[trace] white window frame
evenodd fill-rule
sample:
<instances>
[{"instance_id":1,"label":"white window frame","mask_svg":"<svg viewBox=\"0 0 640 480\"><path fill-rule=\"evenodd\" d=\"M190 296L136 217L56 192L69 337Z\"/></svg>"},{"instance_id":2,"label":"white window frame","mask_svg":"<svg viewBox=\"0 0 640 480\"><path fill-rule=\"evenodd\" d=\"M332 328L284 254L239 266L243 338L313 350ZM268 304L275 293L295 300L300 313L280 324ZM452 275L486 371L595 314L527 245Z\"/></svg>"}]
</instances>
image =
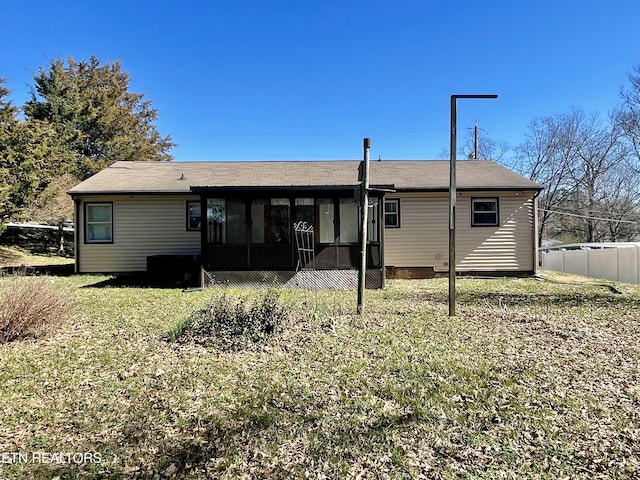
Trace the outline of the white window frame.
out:
<instances>
[{"instance_id":1,"label":"white window frame","mask_svg":"<svg viewBox=\"0 0 640 480\"><path fill-rule=\"evenodd\" d=\"M85 243L90 244L112 244L114 240L113 239L113 202L89 202L85 204L85 210L84 212L85 216L84 220L85 239ZM89 211L91 207L98 207L109 207L110 220L107 222L98 222L89 220ZM90 225L109 225L109 239L90 239Z\"/></svg>"},{"instance_id":2,"label":"white window frame","mask_svg":"<svg viewBox=\"0 0 640 480\"><path fill-rule=\"evenodd\" d=\"M401 224L400 207L400 198L384 198L384 228L400 228ZM387 204L396 204L396 212L387 212ZM397 220L396 224L389 224L386 219L390 216L396 216Z\"/></svg>"},{"instance_id":3,"label":"white window frame","mask_svg":"<svg viewBox=\"0 0 640 480\"><path fill-rule=\"evenodd\" d=\"M471 197L471 226L474 227L499 226L500 222L499 211L499 197ZM477 214L495 214L495 222L477 222L475 216ZM495 205L495 209L490 211L486 210L476 210L475 205L477 203L488 203L492 201Z\"/></svg>"}]
</instances>

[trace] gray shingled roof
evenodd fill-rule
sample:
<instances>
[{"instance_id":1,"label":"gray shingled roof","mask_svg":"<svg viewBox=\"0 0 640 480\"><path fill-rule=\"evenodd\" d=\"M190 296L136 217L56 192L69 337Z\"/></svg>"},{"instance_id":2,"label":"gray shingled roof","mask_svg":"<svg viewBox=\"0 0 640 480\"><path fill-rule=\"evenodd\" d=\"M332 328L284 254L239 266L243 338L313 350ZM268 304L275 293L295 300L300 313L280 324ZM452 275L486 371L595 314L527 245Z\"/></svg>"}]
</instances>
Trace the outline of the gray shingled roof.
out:
<instances>
[{"instance_id":1,"label":"gray shingled roof","mask_svg":"<svg viewBox=\"0 0 640 480\"><path fill-rule=\"evenodd\" d=\"M397 190L448 190L449 186L450 164L449 160L434 160L430 161L371 161L371 183L392 183ZM466 160L456 162L456 180L458 189L542 189L542 186L490 160Z\"/></svg>"},{"instance_id":2,"label":"gray shingled roof","mask_svg":"<svg viewBox=\"0 0 640 480\"><path fill-rule=\"evenodd\" d=\"M192 191L192 187L223 188L294 188L306 187L335 189L358 185L358 171L359 161L265 161L259 162L239 161L235 162L117 162L71 189L68 193L72 195L140 193L187 193ZM447 190L449 183L449 161L385 161L371 161L371 185L387 185L399 190ZM459 189L540 189L543 187L489 160L473 161L466 160L457 162L457 185Z\"/></svg>"}]
</instances>

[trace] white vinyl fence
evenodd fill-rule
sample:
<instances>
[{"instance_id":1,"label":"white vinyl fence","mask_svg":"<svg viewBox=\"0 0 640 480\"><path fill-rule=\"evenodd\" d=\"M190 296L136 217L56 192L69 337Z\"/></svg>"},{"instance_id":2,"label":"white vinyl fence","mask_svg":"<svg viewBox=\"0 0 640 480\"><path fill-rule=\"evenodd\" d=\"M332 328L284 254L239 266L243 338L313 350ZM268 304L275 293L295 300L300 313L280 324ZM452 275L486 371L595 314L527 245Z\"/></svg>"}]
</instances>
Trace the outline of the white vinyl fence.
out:
<instances>
[{"instance_id":1,"label":"white vinyl fence","mask_svg":"<svg viewBox=\"0 0 640 480\"><path fill-rule=\"evenodd\" d=\"M640 246L631 244L623 244L606 248L592 248L585 246L580 249L561 249L542 252L542 269L562 272L601 279L631 283L640 284Z\"/></svg>"}]
</instances>

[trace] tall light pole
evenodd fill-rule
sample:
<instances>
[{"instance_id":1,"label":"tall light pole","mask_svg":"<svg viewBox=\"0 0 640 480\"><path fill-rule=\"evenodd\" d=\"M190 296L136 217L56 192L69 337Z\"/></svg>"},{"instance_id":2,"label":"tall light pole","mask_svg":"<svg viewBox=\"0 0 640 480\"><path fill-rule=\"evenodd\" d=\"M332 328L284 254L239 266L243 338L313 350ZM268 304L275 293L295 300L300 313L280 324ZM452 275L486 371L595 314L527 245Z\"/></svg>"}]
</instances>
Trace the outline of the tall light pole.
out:
<instances>
[{"instance_id":1,"label":"tall light pole","mask_svg":"<svg viewBox=\"0 0 640 480\"><path fill-rule=\"evenodd\" d=\"M455 277L456 273L455 242L456 214L455 210L456 206L456 169L457 129L457 99L495 99L499 96L491 93L484 95L451 95L450 159L450 177L449 200L449 256L448 260L449 268L449 317L455 316Z\"/></svg>"}]
</instances>

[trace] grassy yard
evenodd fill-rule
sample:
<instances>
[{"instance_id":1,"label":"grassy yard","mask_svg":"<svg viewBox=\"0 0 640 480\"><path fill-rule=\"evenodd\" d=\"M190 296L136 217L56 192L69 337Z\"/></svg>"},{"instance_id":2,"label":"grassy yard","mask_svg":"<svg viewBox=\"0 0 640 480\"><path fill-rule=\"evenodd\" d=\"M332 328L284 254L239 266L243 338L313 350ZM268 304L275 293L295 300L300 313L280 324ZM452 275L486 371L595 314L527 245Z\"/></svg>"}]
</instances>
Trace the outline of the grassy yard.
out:
<instances>
[{"instance_id":1,"label":"grassy yard","mask_svg":"<svg viewBox=\"0 0 640 480\"><path fill-rule=\"evenodd\" d=\"M14 267L23 266L31 266L35 267L46 266L65 266L73 263L73 259L52 255L33 255L23 249L16 247L11 247L0 245L0 268L8 266Z\"/></svg>"},{"instance_id":2,"label":"grassy yard","mask_svg":"<svg viewBox=\"0 0 640 480\"><path fill-rule=\"evenodd\" d=\"M554 275L553 280L458 280L458 317L447 318L447 280L392 281L385 291L367 291L365 317L355 315L355 292L280 291L280 298L293 312L271 341L260 348L231 352L168 340L172 332L220 291L183 292L178 289L116 287L104 276L51 277L56 288L73 297L76 306L72 318L45 337L0 346L0 478L186 478L640 478L640 286L615 284L620 293L601 285ZM32 461L34 455L87 452L94 461L64 463ZM228 290L226 294L254 299L260 292ZM0 295L16 278L0 277Z\"/></svg>"}]
</instances>

